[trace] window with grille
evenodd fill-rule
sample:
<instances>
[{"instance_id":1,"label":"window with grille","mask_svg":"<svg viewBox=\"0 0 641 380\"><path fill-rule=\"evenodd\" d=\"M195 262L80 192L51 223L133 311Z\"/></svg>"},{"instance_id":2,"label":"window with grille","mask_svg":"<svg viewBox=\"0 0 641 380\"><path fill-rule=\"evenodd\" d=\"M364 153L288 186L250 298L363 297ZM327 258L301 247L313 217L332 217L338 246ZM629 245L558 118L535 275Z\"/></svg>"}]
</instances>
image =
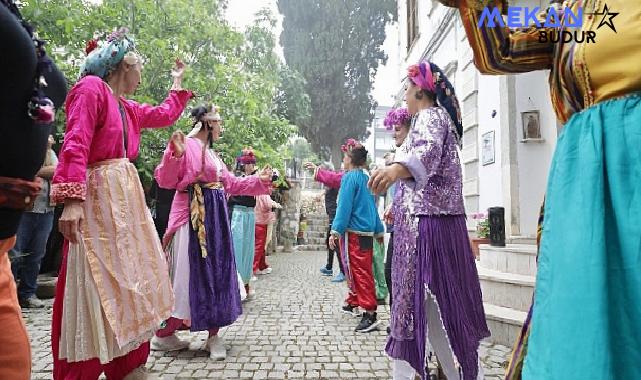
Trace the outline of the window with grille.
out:
<instances>
[{"instance_id":1,"label":"window with grille","mask_svg":"<svg viewBox=\"0 0 641 380\"><path fill-rule=\"evenodd\" d=\"M417 0L407 0L407 50L410 50L414 42L418 37L419 31L418 20L417 13L418 15L417 7Z\"/></svg>"}]
</instances>

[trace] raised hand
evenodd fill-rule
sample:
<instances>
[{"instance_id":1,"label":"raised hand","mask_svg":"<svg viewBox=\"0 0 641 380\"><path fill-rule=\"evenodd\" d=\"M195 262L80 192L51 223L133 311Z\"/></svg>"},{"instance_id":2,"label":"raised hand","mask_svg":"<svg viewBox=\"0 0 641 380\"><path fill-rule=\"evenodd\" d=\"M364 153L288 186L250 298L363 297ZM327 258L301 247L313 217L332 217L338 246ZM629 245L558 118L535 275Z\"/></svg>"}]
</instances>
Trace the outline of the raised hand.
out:
<instances>
[{"instance_id":1,"label":"raised hand","mask_svg":"<svg viewBox=\"0 0 641 380\"><path fill-rule=\"evenodd\" d=\"M270 182L272 181L273 171L271 167L270 166L266 166L261 170L259 174L259 178L264 182Z\"/></svg>"},{"instance_id":2,"label":"raised hand","mask_svg":"<svg viewBox=\"0 0 641 380\"><path fill-rule=\"evenodd\" d=\"M172 70L171 74L174 79L173 85L172 85L171 89L174 90L181 90L182 88L182 81L186 66L180 59L176 59L175 64L175 65Z\"/></svg>"},{"instance_id":3,"label":"raised hand","mask_svg":"<svg viewBox=\"0 0 641 380\"><path fill-rule=\"evenodd\" d=\"M304 166L304 168L308 170L315 171L317 167L318 166L311 162L305 162L303 166Z\"/></svg>"},{"instance_id":4,"label":"raised hand","mask_svg":"<svg viewBox=\"0 0 641 380\"><path fill-rule=\"evenodd\" d=\"M175 157L179 158L182 157L185 151L185 136L183 132L179 130L173 133L170 140L172 146L174 158Z\"/></svg>"},{"instance_id":5,"label":"raised hand","mask_svg":"<svg viewBox=\"0 0 641 380\"><path fill-rule=\"evenodd\" d=\"M177 78L182 78L185 70L187 66L179 59L175 59L175 64L173 68L171 73L172 77Z\"/></svg>"}]
</instances>

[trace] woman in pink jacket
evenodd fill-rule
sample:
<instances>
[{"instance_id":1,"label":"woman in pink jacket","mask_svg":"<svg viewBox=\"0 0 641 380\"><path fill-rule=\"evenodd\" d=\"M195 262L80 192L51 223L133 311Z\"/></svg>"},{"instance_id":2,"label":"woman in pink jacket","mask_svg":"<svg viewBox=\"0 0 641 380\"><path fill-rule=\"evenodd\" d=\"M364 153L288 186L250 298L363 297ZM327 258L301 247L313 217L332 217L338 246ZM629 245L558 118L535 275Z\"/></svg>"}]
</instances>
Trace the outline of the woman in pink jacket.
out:
<instances>
[{"instance_id":1,"label":"woman in pink jacket","mask_svg":"<svg viewBox=\"0 0 641 380\"><path fill-rule=\"evenodd\" d=\"M172 206L169 223L164 239L166 245L172 242L169 252L171 270L175 295L175 303L170 317L152 340L152 348L156 350L178 350L188 347L188 342L179 340L174 333L179 329L185 329L188 323L191 331L209 331L209 337L206 346L212 360L224 360L226 356L225 343L218 334L219 328L233 323L242 312L237 273L225 195L258 195L271 193L271 169L264 169L259 176L235 177L212 149L213 142L220 137L222 120L217 108L200 106L193 110L194 128L187 138L179 131L175 132L155 173L156 180L161 188L177 189Z\"/></svg>"},{"instance_id":2,"label":"woman in pink jacket","mask_svg":"<svg viewBox=\"0 0 641 380\"><path fill-rule=\"evenodd\" d=\"M160 323L170 315L173 299L166 263L151 215L148 211L136 168L131 162L137 157L142 129L170 126L178 119L193 93L180 88L184 65L178 61L173 73L174 83L166 100L158 108L126 99L125 95L134 93L141 80L142 59L135 51L133 41L122 30L113 34L99 48L94 40L88 46L88 56L81 72L81 78L69 93L66 102L67 125L58 165L53 179L52 196L55 202L66 204L58 226L65 239L64 254L58 279L52 319L52 346L54 366L53 379L98 379L103 371L109 379L146 379L144 366L149 354L149 341Z\"/></svg>"}]
</instances>

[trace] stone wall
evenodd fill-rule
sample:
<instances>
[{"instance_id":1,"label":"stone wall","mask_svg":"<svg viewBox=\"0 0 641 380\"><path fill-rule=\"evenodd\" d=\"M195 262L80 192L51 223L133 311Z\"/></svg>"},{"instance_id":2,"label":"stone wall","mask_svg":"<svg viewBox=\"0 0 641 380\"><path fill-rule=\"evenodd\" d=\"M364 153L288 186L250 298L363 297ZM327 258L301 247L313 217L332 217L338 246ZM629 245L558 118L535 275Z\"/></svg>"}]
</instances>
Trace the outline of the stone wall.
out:
<instances>
[{"instance_id":1,"label":"stone wall","mask_svg":"<svg viewBox=\"0 0 641 380\"><path fill-rule=\"evenodd\" d=\"M284 252L290 252L296 242L296 237L298 232L301 206L301 182L296 179L287 179L290 184L290 189L284 192L283 197L283 207L280 220L280 237L279 242L282 242Z\"/></svg>"}]
</instances>

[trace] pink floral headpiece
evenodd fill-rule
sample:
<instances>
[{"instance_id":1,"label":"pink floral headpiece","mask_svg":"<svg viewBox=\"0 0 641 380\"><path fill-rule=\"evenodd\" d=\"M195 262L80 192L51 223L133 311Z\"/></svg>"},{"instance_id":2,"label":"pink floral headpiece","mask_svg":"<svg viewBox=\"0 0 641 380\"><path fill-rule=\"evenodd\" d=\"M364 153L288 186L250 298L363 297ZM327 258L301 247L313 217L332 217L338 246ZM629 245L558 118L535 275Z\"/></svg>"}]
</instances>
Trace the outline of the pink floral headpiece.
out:
<instances>
[{"instance_id":1,"label":"pink floral headpiece","mask_svg":"<svg viewBox=\"0 0 641 380\"><path fill-rule=\"evenodd\" d=\"M411 65L408 69L408 77L415 85L424 90L427 90L433 92L435 91L435 82L429 63L421 62L422 63Z\"/></svg>"},{"instance_id":2,"label":"pink floral headpiece","mask_svg":"<svg viewBox=\"0 0 641 380\"><path fill-rule=\"evenodd\" d=\"M393 109L388 112L385 119L383 123L387 130L393 130L394 126L401 125L409 125L411 120L411 116L407 109L408 108L396 108L398 109Z\"/></svg>"},{"instance_id":3,"label":"pink floral headpiece","mask_svg":"<svg viewBox=\"0 0 641 380\"><path fill-rule=\"evenodd\" d=\"M351 138L346 140L346 143L341 146L341 150L344 152L352 151L353 149L358 147L362 147L362 144L354 139Z\"/></svg>"}]
</instances>

